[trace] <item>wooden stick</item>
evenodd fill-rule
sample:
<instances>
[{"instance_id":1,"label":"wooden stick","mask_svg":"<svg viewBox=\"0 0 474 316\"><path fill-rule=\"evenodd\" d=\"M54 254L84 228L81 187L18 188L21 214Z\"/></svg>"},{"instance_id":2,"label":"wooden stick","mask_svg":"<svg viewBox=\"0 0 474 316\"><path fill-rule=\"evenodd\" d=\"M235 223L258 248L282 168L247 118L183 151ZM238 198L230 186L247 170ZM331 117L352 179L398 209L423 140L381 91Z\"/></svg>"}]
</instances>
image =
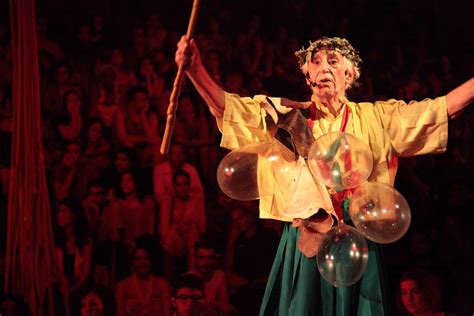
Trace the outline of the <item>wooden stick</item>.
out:
<instances>
[{"instance_id":1,"label":"wooden stick","mask_svg":"<svg viewBox=\"0 0 474 316\"><path fill-rule=\"evenodd\" d=\"M171 93L169 105L167 111L167 117L166 126L164 134L161 145L160 152L164 155L168 153L170 143L174 127L175 120L178 103L178 99L180 92L184 73L186 65L184 63L179 66L175 79L172 92ZM193 35L197 18L200 2L200 0L194 0L191 15L188 26L187 33L187 37L188 43Z\"/></svg>"}]
</instances>

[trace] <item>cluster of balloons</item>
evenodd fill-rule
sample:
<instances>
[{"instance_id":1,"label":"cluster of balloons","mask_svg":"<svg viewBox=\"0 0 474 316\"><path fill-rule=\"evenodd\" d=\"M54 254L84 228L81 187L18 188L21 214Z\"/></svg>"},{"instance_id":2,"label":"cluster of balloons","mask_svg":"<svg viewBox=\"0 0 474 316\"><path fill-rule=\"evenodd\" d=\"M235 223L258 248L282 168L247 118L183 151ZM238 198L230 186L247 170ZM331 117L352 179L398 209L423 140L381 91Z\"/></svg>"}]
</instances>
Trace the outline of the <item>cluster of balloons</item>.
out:
<instances>
[{"instance_id":1,"label":"cluster of balloons","mask_svg":"<svg viewBox=\"0 0 474 316\"><path fill-rule=\"evenodd\" d=\"M384 244L393 242L401 238L408 230L411 220L411 213L407 202L399 192L387 184L367 181L373 169L373 158L369 147L362 140L343 132L330 132L316 139L309 151L308 165L315 180L325 184L329 188L336 191L353 190L349 202L349 215L356 229L341 222L326 233L321 242L317 257L318 268L323 278L336 287L347 287L357 282L362 276L367 265L368 249L365 238L375 242ZM294 154L278 142L252 144L231 152L221 161L216 175L220 187L229 197L240 200L254 200L271 193L276 185L285 189L289 201L293 194L301 172L297 165ZM259 168L269 171L264 174L258 172Z\"/></svg>"}]
</instances>

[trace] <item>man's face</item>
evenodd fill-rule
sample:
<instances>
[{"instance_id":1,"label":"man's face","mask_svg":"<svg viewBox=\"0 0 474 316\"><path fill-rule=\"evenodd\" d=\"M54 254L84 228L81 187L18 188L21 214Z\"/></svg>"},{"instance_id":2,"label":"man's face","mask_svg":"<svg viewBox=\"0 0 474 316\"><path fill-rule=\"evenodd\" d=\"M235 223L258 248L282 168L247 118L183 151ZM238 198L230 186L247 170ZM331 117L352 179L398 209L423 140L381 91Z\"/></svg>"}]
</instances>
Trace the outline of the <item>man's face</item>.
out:
<instances>
[{"instance_id":1,"label":"man's face","mask_svg":"<svg viewBox=\"0 0 474 316\"><path fill-rule=\"evenodd\" d=\"M181 169L183 166L186 160L186 155L185 151L183 147L179 145L171 145L169 153L169 161L171 165L174 169Z\"/></svg>"},{"instance_id":2,"label":"man's face","mask_svg":"<svg viewBox=\"0 0 474 316\"><path fill-rule=\"evenodd\" d=\"M63 158L63 164L67 166L72 166L78 163L81 156L81 150L78 144L70 144L66 146L65 152Z\"/></svg>"},{"instance_id":3,"label":"man's face","mask_svg":"<svg viewBox=\"0 0 474 316\"><path fill-rule=\"evenodd\" d=\"M237 227L240 232L245 232L251 228L253 227L253 221L251 216L247 214L243 214L245 213L239 209L235 209L231 211L231 217L233 225Z\"/></svg>"},{"instance_id":4,"label":"man's face","mask_svg":"<svg viewBox=\"0 0 474 316\"><path fill-rule=\"evenodd\" d=\"M101 300L96 293L88 293L81 301L81 316L98 316L103 315L103 311L104 309L103 304Z\"/></svg>"},{"instance_id":5,"label":"man's face","mask_svg":"<svg viewBox=\"0 0 474 316\"><path fill-rule=\"evenodd\" d=\"M137 110L141 111L147 108L148 106L148 96L147 94L142 92L139 92L135 94L132 100L133 105Z\"/></svg>"},{"instance_id":6,"label":"man's face","mask_svg":"<svg viewBox=\"0 0 474 316\"><path fill-rule=\"evenodd\" d=\"M307 63L307 74L309 78L316 86L312 87L313 93L321 99L325 99L332 98L336 96L343 97L345 93L346 83L348 76L346 72L346 66L343 57L340 53L333 51L322 50L313 54L311 61Z\"/></svg>"},{"instance_id":7,"label":"man's face","mask_svg":"<svg viewBox=\"0 0 474 316\"><path fill-rule=\"evenodd\" d=\"M418 284L415 280L403 280L400 284L401 297L403 304L407 311L411 314L417 314L426 313L429 311L426 300L423 296L422 290L420 288Z\"/></svg>"},{"instance_id":8,"label":"man's face","mask_svg":"<svg viewBox=\"0 0 474 316\"><path fill-rule=\"evenodd\" d=\"M124 173L122 176L121 183L121 188L124 194L128 194L132 193L136 191L136 185L132 175L128 173Z\"/></svg>"},{"instance_id":9,"label":"man's face","mask_svg":"<svg viewBox=\"0 0 474 316\"><path fill-rule=\"evenodd\" d=\"M175 191L178 197L181 198L185 199L188 198L190 185L188 178L184 176L178 176L175 181L174 185Z\"/></svg>"},{"instance_id":10,"label":"man's face","mask_svg":"<svg viewBox=\"0 0 474 316\"><path fill-rule=\"evenodd\" d=\"M132 265L133 271L137 274L141 276L146 276L148 275L150 271L151 261L149 253L143 249L138 249L135 253L133 257Z\"/></svg>"},{"instance_id":11,"label":"man's face","mask_svg":"<svg viewBox=\"0 0 474 316\"><path fill-rule=\"evenodd\" d=\"M97 205L101 205L103 202L105 197L104 193L104 189L100 186L91 186L88 192L89 202Z\"/></svg>"},{"instance_id":12,"label":"man's face","mask_svg":"<svg viewBox=\"0 0 474 316\"><path fill-rule=\"evenodd\" d=\"M172 298L172 304L176 311L177 316L198 316L201 311L201 303L203 296L203 292L197 289L187 288L182 288L177 292L175 297Z\"/></svg>"},{"instance_id":13,"label":"man's face","mask_svg":"<svg viewBox=\"0 0 474 316\"><path fill-rule=\"evenodd\" d=\"M215 257L215 253L213 249L202 248L198 248L196 251L196 266L199 271L204 274L208 274L209 273L213 270L214 266Z\"/></svg>"},{"instance_id":14,"label":"man's face","mask_svg":"<svg viewBox=\"0 0 474 316\"><path fill-rule=\"evenodd\" d=\"M128 156L126 154L119 152L115 160L115 165L118 171L120 171L120 172L126 169L130 166L130 160Z\"/></svg>"}]
</instances>

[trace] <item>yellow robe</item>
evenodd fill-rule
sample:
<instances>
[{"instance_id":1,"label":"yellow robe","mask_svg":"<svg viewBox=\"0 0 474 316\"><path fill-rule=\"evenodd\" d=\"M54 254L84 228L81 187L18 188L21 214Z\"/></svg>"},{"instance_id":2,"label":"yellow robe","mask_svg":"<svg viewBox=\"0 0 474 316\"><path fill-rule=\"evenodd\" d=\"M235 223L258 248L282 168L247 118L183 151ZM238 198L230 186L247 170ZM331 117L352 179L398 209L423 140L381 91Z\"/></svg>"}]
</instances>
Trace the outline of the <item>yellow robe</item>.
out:
<instances>
[{"instance_id":1,"label":"yellow robe","mask_svg":"<svg viewBox=\"0 0 474 316\"><path fill-rule=\"evenodd\" d=\"M356 103L345 100L344 106L349 107L349 116L345 132L353 135L366 143L371 148L373 159L373 170L367 181L375 181L388 184L393 186L397 168L397 157L420 155L428 153L440 153L445 151L448 138L448 117L446 105L446 96L428 99L418 102L413 101L409 103L396 100ZM278 120L278 112L286 113L292 109L281 105L281 98L270 98L274 107L269 104L266 96L258 95L251 98L225 93L225 108L223 117L216 120L222 135L221 146L233 150L254 143L272 142L275 131L274 124L267 125L268 115L275 124ZM302 170L302 187L298 187L294 199L306 207L297 217L307 218L317 212L320 207L333 214L333 209L327 190L322 184L308 180L309 171L301 157L297 163ZM260 217L292 222L291 218L281 212L289 203L287 195L280 193L285 191L286 187L281 187L270 177L265 177L266 170L259 170L259 186L266 188L260 199ZM332 131L339 131L342 121L342 107L336 118L313 96L319 115L313 126L312 132L315 138ZM315 203L302 201L311 197ZM303 102L304 106L309 106L310 102Z\"/></svg>"}]
</instances>

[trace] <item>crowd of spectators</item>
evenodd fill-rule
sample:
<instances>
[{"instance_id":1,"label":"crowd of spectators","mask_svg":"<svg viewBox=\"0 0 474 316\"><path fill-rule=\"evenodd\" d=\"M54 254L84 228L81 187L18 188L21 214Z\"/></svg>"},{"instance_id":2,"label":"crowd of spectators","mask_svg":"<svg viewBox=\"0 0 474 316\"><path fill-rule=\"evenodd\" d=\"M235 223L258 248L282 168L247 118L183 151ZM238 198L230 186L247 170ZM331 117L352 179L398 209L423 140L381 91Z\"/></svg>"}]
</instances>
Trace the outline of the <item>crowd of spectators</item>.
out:
<instances>
[{"instance_id":1,"label":"crowd of spectators","mask_svg":"<svg viewBox=\"0 0 474 316\"><path fill-rule=\"evenodd\" d=\"M216 181L217 164L229 152L219 147L219 130L204 103L185 79L171 147L168 156L161 156L159 149L166 120L166 112L175 74L174 53L179 36L184 33L185 19L180 27L167 16L170 9L164 3L162 8L150 5L154 10L140 12L140 16L115 20L108 11L74 18L72 22L41 9L36 20L41 91L42 133L46 168L51 200L56 252L60 276L55 285L56 309L60 315L199 315L256 315L277 245L282 223L258 219L258 203L232 200L220 191ZM440 11L430 7L416 8L380 1L374 9L368 1L360 1L342 17L333 11L352 8L345 2L312 4L308 1L276 1L283 6L269 9L255 5L254 10L244 12L235 5L216 0L204 5L195 36L207 71L226 91L244 96L263 94L306 100L310 94L293 53L308 41L322 35L346 37L360 50L363 59L361 85L350 91L349 100L372 101L392 98L410 101L442 95L473 74L472 46L461 46L457 38L446 37L437 18ZM396 187L410 203L413 219L410 230L400 241L383 247L391 310L394 315L441 311L461 314L474 312L474 274L472 268L474 233L469 209L473 202L473 141L474 111L471 107L450 123L448 151L444 154L400 159ZM7 18L0 21L0 275L4 270L9 177L15 177L10 171L12 100L12 64ZM4 295L0 307L1 316L14 309L19 315L24 307L13 297ZM183 5L181 16L189 14ZM471 57L466 59L460 50Z\"/></svg>"}]
</instances>

